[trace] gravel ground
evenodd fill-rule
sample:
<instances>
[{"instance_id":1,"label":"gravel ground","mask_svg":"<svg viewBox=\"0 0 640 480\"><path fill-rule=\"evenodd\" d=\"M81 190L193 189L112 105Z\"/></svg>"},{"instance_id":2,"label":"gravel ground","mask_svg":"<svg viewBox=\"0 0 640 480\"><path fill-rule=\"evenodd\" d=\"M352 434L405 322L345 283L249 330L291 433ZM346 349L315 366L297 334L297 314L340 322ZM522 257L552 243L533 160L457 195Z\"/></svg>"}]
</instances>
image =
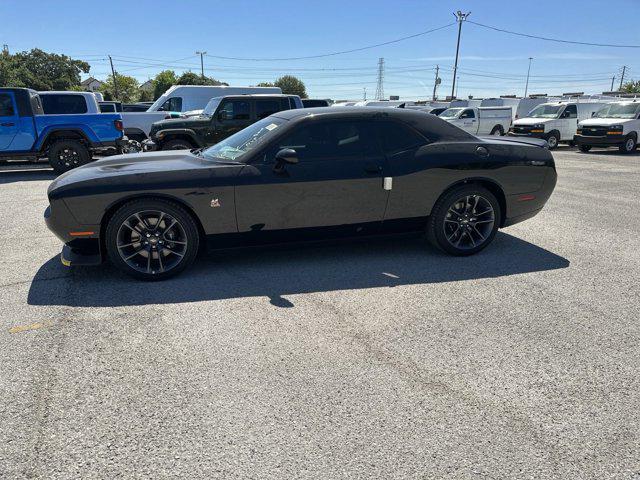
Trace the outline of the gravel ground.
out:
<instances>
[{"instance_id":1,"label":"gravel ground","mask_svg":"<svg viewBox=\"0 0 640 480\"><path fill-rule=\"evenodd\" d=\"M0 172L0 478L92 478L417 479L640 479L640 254L639 215L640 155L622 156L615 152L583 154L564 148L555 153L559 175L557 190L540 216L500 232L493 246L473 258L449 258L412 239L270 251L254 250L208 257L177 279L154 284L135 282L109 267L67 269L57 260L61 246L42 221L50 172Z\"/></svg>"}]
</instances>

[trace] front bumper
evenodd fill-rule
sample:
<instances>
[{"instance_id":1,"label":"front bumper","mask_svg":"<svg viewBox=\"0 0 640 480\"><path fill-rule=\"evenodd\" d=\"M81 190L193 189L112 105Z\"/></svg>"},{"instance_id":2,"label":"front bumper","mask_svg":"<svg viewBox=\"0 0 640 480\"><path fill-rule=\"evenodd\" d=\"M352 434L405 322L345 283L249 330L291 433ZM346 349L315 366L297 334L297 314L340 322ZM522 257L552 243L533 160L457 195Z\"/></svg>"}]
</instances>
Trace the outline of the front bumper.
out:
<instances>
[{"instance_id":1,"label":"front bumper","mask_svg":"<svg viewBox=\"0 0 640 480\"><path fill-rule=\"evenodd\" d=\"M546 139L546 134L544 133L533 133L529 132L523 133L510 131L506 134L509 136L518 137L528 137L533 138Z\"/></svg>"},{"instance_id":2,"label":"front bumper","mask_svg":"<svg viewBox=\"0 0 640 480\"><path fill-rule=\"evenodd\" d=\"M594 146L598 147L617 146L624 144L626 138L624 135L612 136L589 136L579 135L575 134L574 137L574 141L578 146L583 145Z\"/></svg>"},{"instance_id":3,"label":"front bumper","mask_svg":"<svg viewBox=\"0 0 640 480\"><path fill-rule=\"evenodd\" d=\"M72 265L99 265L103 260L99 235L100 231L100 225L79 225L75 220L66 207L61 201L54 201L55 208L47 207L44 213L45 222L49 230L53 232L64 244L61 256L62 263L67 266Z\"/></svg>"},{"instance_id":4,"label":"front bumper","mask_svg":"<svg viewBox=\"0 0 640 480\"><path fill-rule=\"evenodd\" d=\"M143 140L141 146L142 144L143 151L155 151L159 149L158 145L152 140L150 139L146 139L144 140Z\"/></svg>"}]
</instances>

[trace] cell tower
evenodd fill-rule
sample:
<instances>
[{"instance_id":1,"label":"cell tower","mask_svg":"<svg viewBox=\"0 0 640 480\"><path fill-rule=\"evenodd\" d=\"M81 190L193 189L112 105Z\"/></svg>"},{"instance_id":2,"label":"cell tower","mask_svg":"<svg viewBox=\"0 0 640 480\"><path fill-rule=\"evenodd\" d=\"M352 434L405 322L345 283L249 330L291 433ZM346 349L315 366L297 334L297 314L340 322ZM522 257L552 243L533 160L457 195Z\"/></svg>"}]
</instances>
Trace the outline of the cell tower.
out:
<instances>
[{"instance_id":1,"label":"cell tower","mask_svg":"<svg viewBox=\"0 0 640 480\"><path fill-rule=\"evenodd\" d=\"M384 100L385 96L384 95L384 88L383 84L384 80L384 58L380 57L378 64L378 72L377 85L375 94L375 98L379 100Z\"/></svg>"}]
</instances>

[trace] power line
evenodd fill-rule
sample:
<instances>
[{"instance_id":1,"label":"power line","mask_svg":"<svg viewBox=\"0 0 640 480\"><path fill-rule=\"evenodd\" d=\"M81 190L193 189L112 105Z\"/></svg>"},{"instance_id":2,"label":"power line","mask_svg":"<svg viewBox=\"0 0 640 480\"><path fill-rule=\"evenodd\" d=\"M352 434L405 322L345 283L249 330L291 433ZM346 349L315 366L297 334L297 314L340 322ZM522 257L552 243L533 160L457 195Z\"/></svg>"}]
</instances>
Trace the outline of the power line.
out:
<instances>
[{"instance_id":1,"label":"power line","mask_svg":"<svg viewBox=\"0 0 640 480\"><path fill-rule=\"evenodd\" d=\"M471 21L469 23L488 29L513 35L558 43L603 47L620 48L640 48L640 45L607 44L585 42L568 40L532 35L508 30Z\"/></svg>"},{"instance_id":2,"label":"power line","mask_svg":"<svg viewBox=\"0 0 640 480\"><path fill-rule=\"evenodd\" d=\"M328 57L361 51L400 42L410 39L429 34L449 27L455 24L453 21L452 23L418 33L393 40L354 49L308 56L277 58L255 58L231 57L212 55L206 55L210 57L221 59L247 61L285 61L309 59Z\"/></svg>"}]
</instances>

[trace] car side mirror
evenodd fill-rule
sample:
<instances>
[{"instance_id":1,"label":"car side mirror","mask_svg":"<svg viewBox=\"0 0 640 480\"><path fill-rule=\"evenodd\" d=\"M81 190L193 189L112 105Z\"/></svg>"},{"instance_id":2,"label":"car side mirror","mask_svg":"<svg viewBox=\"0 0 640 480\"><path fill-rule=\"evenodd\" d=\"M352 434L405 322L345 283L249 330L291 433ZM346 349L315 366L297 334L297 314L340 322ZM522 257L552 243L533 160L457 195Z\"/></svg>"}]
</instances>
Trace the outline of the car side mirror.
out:
<instances>
[{"instance_id":1,"label":"car side mirror","mask_svg":"<svg viewBox=\"0 0 640 480\"><path fill-rule=\"evenodd\" d=\"M228 113L226 110L222 110L218 112L217 117L219 121L224 121L229 119Z\"/></svg>"},{"instance_id":2,"label":"car side mirror","mask_svg":"<svg viewBox=\"0 0 640 480\"><path fill-rule=\"evenodd\" d=\"M275 157L276 163L280 164L284 163L291 164L297 164L299 160L297 152L293 149L287 148L279 150Z\"/></svg>"}]
</instances>

